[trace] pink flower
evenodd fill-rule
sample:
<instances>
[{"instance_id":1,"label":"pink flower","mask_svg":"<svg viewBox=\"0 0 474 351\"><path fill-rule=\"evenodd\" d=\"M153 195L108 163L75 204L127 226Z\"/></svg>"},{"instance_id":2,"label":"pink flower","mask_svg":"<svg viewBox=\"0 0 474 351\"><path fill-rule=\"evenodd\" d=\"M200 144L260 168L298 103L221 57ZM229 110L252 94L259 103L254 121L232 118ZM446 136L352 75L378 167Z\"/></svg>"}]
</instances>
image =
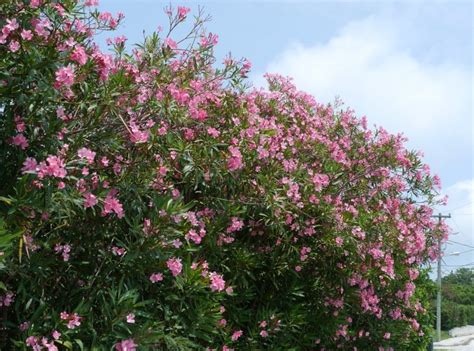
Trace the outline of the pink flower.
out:
<instances>
[{"instance_id":1,"label":"pink flower","mask_svg":"<svg viewBox=\"0 0 474 351\"><path fill-rule=\"evenodd\" d=\"M29 147L28 141L24 135L22 134L17 134L16 136L11 138L11 144L18 146L23 150L24 150Z\"/></svg>"},{"instance_id":2,"label":"pink flower","mask_svg":"<svg viewBox=\"0 0 474 351\"><path fill-rule=\"evenodd\" d=\"M212 272L208 274L211 282L210 285L212 291L223 291L225 288L225 281L222 276L223 275L220 275L215 272Z\"/></svg>"},{"instance_id":3,"label":"pink flower","mask_svg":"<svg viewBox=\"0 0 474 351\"><path fill-rule=\"evenodd\" d=\"M24 167L20 170L24 173L29 172L36 172L37 166L38 166L37 161L33 158L29 157L24 161L23 166Z\"/></svg>"},{"instance_id":4,"label":"pink flower","mask_svg":"<svg viewBox=\"0 0 474 351\"><path fill-rule=\"evenodd\" d=\"M19 329L22 331L24 331L28 330L30 326L30 322L26 321L24 322L19 325Z\"/></svg>"},{"instance_id":5,"label":"pink flower","mask_svg":"<svg viewBox=\"0 0 474 351\"><path fill-rule=\"evenodd\" d=\"M78 64L83 65L87 63L88 57L84 47L77 45L73 51L70 57L71 57L71 60L76 61Z\"/></svg>"},{"instance_id":6,"label":"pink flower","mask_svg":"<svg viewBox=\"0 0 474 351\"><path fill-rule=\"evenodd\" d=\"M113 254L117 256L121 256L125 255L126 251L124 248L116 247L118 246L113 246L111 250Z\"/></svg>"},{"instance_id":7,"label":"pink flower","mask_svg":"<svg viewBox=\"0 0 474 351\"><path fill-rule=\"evenodd\" d=\"M70 63L68 66L59 68L56 72L55 74L56 76L56 80L54 85L56 89L58 89L64 86L65 87L69 87L73 85L74 84L75 76L74 68Z\"/></svg>"},{"instance_id":8,"label":"pink flower","mask_svg":"<svg viewBox=\"0 0 474 351\"><path fill-rule=\"evenodd\" d=\"M61 334L61 333L56 330L55 329L52 333L52 335L53 339L58 340L60 338Z\"/></svg>"},{"instance_id":9,"label":"pink flower","mask_svg":"<svg viewBox=\"0 0 474 351\"><path fill-rule=\"evenodd\" d=\"M58 348L54 345L54 341L53 341L50 343L47 338L43 337L41 340L43 346L49 351L58 351Z\"/></svg>"},{"instance_id":10,"label":"pink flower","mask_svg":"<svg viewBox=\"0 0 474 351\"><path fill-rule=\"evenodd\" d=\"M41 4L41 0L31 0L30 3L30 7L32 8L36 8L40 6Z\"/></svg>"},{"instance_id":11,"label":"pink flower","mask_svg":"<svg viewBox=\"0 0 474 351\"><path fill-rule=\"evenodd\" d=\"M182 272L182 265L181 260L182 259L173 257L167 260L167 264L168 270L169 268L172 273L172 275L176 277L178 275Z\"/></svg>"},{"instance_id":12,"label":"pink flower","mask_svg":"<svg viewBox=\"0 0 474 351\"><path fill-rule=\"evenodd\" d=\"M41 179L46 176L50 176L58 178L64 178L67 173L65 167L64 161L60 157L54 156L48 156L45 162L41 162L38 167L38 177Z\"/></svg>"},{"instance_id":13,"label":"pink flower","mask_svg":"<svg viewBox=\"0 0 474 351\"><path fill-rule=\"evenodd\" d=\"M3 296L0 295L0 307L3 306L10 306L11 304L14 300L14 295L12 292L8 292Z\"/></svg>"},{"instance_id":14,"label":"pink flower","mask_svg":"<svg viewBox=\"0 0 474 351\"><path fill-rule=\"evenodd\" d=\"M127 339L115 344L115 350L118 351L136 351L136 347L139 345L135 344L135 343L133 339Z\"/></svg>"},{"instance_id":15,"label":"pink flower","mask_svg":"<svg viewBox=\"0 0 474 351\"><path fill-rule=\"evenodd\" d=\"M14 31L19 28L19 26L18 22L15 18L11 20L9 19L6 20L6 23L2 29L2 33L5 35L9 35L10 33L10 32Z\"/></svg>"},{"instance_id":16,"label":"pink flower","mask_svg":"<svg viewBox=\"0 0 474 351\"><path fill-rule=\"evenodd\" d=\"M16 52L20 49L20 45L18 41L16 41L14 40L10 42L9 46L9 50L14 53L15 52Z\"/></svg>"},{"instance_id":17,"label":"pink flower","mask_svg":"<svg viewBox=\"0 0 474 351\"><path fill-rule=\"evenodd\" d=\"M239 331L236 331L232 334L231 339L233 341L235 341L239 339L243 334L242 330L237 330Z\"/></svg>"},{"instance_id":18,"label":"pink flower","mask_svg":"<svg viewBox=\"0 0 474 351\"><path fill-rule=\"evenodd\" d=\"M241 230L243 228L244 222L238 218L236 217L232 217L231 222L232 220L231 224L226 230L227 233L230 233Z\"/></svg>"},{"instance_id":19,"label":"pink flower","mask_svg":"<svg viewBox=\"0 0 474 351\"><path fill-rule=\"evenodd\" d=\"M91 193L90 192L83 194L84 199L84 203L83 204L85 208L87 208L95 206L98 202L97 197Z\"/></svg>"},{"instance_id":20,"label":"pink flower","mask_svg":"<svg viewBox=\"0 0 474 351\"><path fill-rule=\"evenodd\" d=\"M80 149L79 148L77 155L82 159L86 159L89 164L92 164L96 155L96 153L84 147Z\"/></svg>"},{"instance_id":21,"label":"pink flower","mask_svg":"<svg viewBox=\"0 0 474 351\"><path fill-rule=\"evenodd\" d=\"M161 273L154 273L150 275L149 280L153 283L159 282L163 280L163 274Z\"/></svg>"},{"instance_id":22,"label":"pink flower","mask_svg":"<svg viewBox=\"0 0 474 351\"><path fill-rule=\"evenodd\" d=\"M84 3L85 6L98 6L99 4L99 0L86 0Z\"/></svg>"},{"instance_id":23,"label":"pink flower","mask_svg":"<svg viewBox=\"0 0 474 351\"><path fill-rule=\"evenodd\" d=\"M32 24L35 28L35 32L40 36L44 38L48 37L50 33L49 29L52 29L51 22L47 19L46 18L42 20L34 19L32 20Z\"/></svg>"},{"instance_id":24,"label":"pink flower","mask_svg":"<svg viewBox=\"0 0 474 351\"><path fill-rule=\"evenodd\" d=\"M386 340L390 339L391 335L391 333L387 332L384 334L384 339L388 339Z\"/></svg>"},{"instance_id":25,"label":"pink flower","mask_svg":"<svg viewBox=\"0 0 474 351\"><path fill-rule=\"evenodd\" d=\"M178 6L178 16L180 20L184 19L190 11L190 8L185 7L181 6Z\"/></svg>"},{"instance_id":26,"label":"pink flower","mask_svg":"<svg viewBox=\"0 0 474 351\"><path fill-rule=\"evenodd\" d=\"M260 336L265 338L266 337L268 336L268 332L265 330L261 330L260 335Z\"/></svg>"},{"instance_id":27,"label":"pink flower","mask_svg":"<svg viewBox=\"0 0 474 351\"><path fill-rule=\"evenodd\" d=\"M240 169L244 167L242 160L242 155L238 147L231 146L230 145L228 149L231 155L231 156L227 161L227 167L230 171L234 171Z\"/></svg>"},{"instance_id":28,"label":"pink flower","mask_svg":"<svg viewBox=\"0 0 474 351\"><path fill-rule=\"evenodd\" d=\"M36 347L34 346L38 345L38 338L34 336L31 336L27 338L25 342L26 342L27 346Z\"/></svg>"},{"instance_id":29,"label":"pink flower","mask_svg":"<svg viewBox=\"0 0 474 351\"><path fill-rule=\"evenodd\" d=\"M177 43L172 39L168 37L164 40L164 46L168 47L173 50L176 49L177 49Z\"/></svg>"},{"instance_id":30,"label":"pink flower","mask_svg":"<svg viewBox=\"0 0 474 351\"><path fill-rule=\"evenodd\" d=\"M104 214L108 214L114 212L115 212L118 218L123 218L124 216L124 211L122 205L118 199L113 196L109 194L104 201L104 207L103 212Z\"/></svg>"},{"instance_id":31,"label":"pink flower","mask_svg":"<svg viewBox=\"0 0 474 351\"><path fill-rule=\"evenodd\" d=\"M202 237L195 231L197 230L191 229L185 236L187 240L191 240L196 244L200 244L202 239Z\"/></svg>"},{"instance_id":32,"label":"pink flower","mask_svg":"<svg viewBox=\"0 0 474 351\"><path fill-rule=\"evenodd\" d=\"M217 129L210 127L207 129L207 133L213 137L216 138L220 135L220 133Z\"/></svg>"},{"instance_id":33,"label":"pink flower","mask_svg":"<svg viewBox=\"0 0 474 351\"><path fill-rule=\"evenodd\" d=\"M329 184L329 178L327 175L323 174L316 174L312 177L312 181L315 187L315 189L318 193L320 191Z\"/></svg>"},{"instance_id":34,"label":"pink flower","mask_svg":"<svg viewBox=\"0 0 474 351\"><path fill-rule=\"evenodd\" d=\"M336 245L340 247L341 246L343 245L344 240L340 237L339 236L335 238Z\"/></svg>"},{"instance_id":35,"label":"pink flower","mask_svg":"<svg viewBox=\"0 0 474 351\"><path fill-rule=\"evenodd\" d=\"M32 31L30 30L23 29L21 33L21 36L23 40L27 41L31 40L33 36L32 35Z\"/></svg>"},{"instance_id":36,"label":"pink flower","mask_svg":"<svg viewBox=\"0 0 474 351\"><path fill-rule=\"evenodd\" d=\"M80 326L82 317L80 317L77 313L73 313L69 314L66 312L62 312L60 313L60 317L63 321L64 320L68 321L67 327L69 328L67 329L74 329L79 326Z\"/></svg>"},{"instance_id":37,"label":"pink flower","mask_svg":"<svg viewBox=\"0 0 474 351\"><path fill-rule=\"evenodd\" d=\"M126 318L127 323L128 323L132 324L135 323L135 315L132 313L131 313L127 315Z\"/></svg>"}]
</instances>

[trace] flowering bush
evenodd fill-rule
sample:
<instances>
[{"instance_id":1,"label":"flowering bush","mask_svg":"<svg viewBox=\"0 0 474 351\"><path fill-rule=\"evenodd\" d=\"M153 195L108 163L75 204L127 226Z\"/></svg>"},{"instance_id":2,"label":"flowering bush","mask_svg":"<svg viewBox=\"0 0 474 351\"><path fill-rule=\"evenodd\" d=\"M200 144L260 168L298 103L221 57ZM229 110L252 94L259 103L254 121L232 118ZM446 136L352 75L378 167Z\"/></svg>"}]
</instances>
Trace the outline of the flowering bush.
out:
<instances>
[{"instance_id":1,"label":"flowering bush","mask_svg":"<svg viewBox=\"0 0 474 351\"><path fill-rule=\"evenodd\" d=\"M221 66L212 54L219 37L204 31L202 14L198 14L184 38L174 38L175 28L190 19L188 8L167 9L170 30L153 33L130 52L125 49L126 37L109 38L110 53L105 53L92 41L95 32L117 28L124 15L97 11L97 1L14 0L0 3L0 180L0 316L2 349L56 350L60 349L171 350L205 349L222 350L331 350L335 349L382 350L415 350L424 346L429 329L427 278L423 265L438 255L438 240L446 236L446 228L431 219L438 184L416 152L404 149L404 137L369 127L341 104L323 105L294 87L289 79L276 75L267 75L269 90L250 89L245 81L251 63L228 56Z\"/></svg>"}]
</instances>

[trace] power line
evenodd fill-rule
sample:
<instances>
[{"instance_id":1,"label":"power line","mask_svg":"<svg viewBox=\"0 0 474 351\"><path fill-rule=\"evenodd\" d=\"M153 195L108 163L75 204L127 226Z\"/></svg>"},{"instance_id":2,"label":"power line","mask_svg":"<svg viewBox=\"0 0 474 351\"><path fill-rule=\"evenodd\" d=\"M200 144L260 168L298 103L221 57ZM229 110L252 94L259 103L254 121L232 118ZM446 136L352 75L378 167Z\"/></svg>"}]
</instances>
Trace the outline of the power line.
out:
<instances>
[{"instance_id":1,"label":"power line","mask_svg":"<svg viewBox=\"0 0 474 351\"><path fill-rule=\"evenodd\" d=\"M448 265L446 264L443 266L448 267L464 267L474 265L474 262L471 262L471 263L460 265Z\"/></svg>"},{"instance_id":2,"label":"power line","mask_svg":"<svg viewBox=\"0 0 474 351\"><path fill-rule=\"evenodd\" d=\"M446 241L449 243L451 243L463 246L474 249L474 246L469 245L455 241L451 240Z\"/></svg>"},{"instance_id":3,"label":"power line","mask_svg":"<svg viewBox=\"0 0 474 351\"><path fill-rule=\"evenodd\" d=\"M463 205L457 207L451 210L451 212L453 212L464 207L474 203L474 201L469 201L471 202L466 203Z\"/></svg>"}]
</instances>

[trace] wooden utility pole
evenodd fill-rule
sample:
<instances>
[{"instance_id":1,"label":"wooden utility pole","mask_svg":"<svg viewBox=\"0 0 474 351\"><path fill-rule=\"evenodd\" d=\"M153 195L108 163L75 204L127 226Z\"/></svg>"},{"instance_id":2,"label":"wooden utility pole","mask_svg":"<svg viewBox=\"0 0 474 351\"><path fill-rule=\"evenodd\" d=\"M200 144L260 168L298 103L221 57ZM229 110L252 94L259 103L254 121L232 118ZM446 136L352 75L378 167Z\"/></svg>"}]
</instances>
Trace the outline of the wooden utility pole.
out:
<instances>
[{"instance_id":1,"label":"wooden utility pole","mask_svg":"<svg viewBox=\"0 0 474 351\"><path fill-rule=\"evenodd\" d=\"M441 285L442 273L441 269L442 265L442 257L441 238L438 239L439 251L437 271L437 310L436 308L437 314L437 321L436 325L437 333L437 341L441 341ZM438 217L438 223L441 224L442 219L447 218L451 218L451 214L445 215L439 214L432 217Z\"/></svg>"}]
</instances>

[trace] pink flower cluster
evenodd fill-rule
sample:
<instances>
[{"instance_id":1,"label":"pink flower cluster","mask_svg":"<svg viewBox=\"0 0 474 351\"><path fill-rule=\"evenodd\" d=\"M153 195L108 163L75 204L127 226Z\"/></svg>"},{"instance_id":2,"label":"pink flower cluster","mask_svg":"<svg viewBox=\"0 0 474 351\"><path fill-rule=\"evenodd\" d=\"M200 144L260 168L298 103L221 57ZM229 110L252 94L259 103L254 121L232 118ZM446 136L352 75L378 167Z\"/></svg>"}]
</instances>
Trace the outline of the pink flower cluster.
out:
<instances>
[{"instance_id":1,"label":"pink flower cluster","mask_svg":"<svg viewBox=\"0 0 474 351\"><path fill-rule=\"evenodd\" d=\"M60 313L60 318L63 320L67 321L67 328L70 329L74 329L79 326L81 325L81 323L82 317L81 317L76 313L68 313L64 311Z\"/></svg>"},{"instance_id":2,"label":"pink flower cluster","mask_svg":"<svg viewBox=\"0 0 474 351\"><path fill-rule=\"evenodd\" d=\"M133 339L127 339L125 340L124 340L115 344L114 346L116 351L136 351L138 346L134 341Z\"/></svg>"},{"instance_id":3,"label":"pink flower cluster","mask_svg":"<svg viewBox=\"0 0 474 351\"><path fill-rule=\"evenodd\" d=\"M69 260L70 256L71 246L68 244L63 245L59 244L56 244L55 249L54 247L55 252L62 255L63 259L63 261L67 262Z\"/></svg>"},{"instance_id":4,"label":"pink flower cluster","mask_svg":"<svg viewBox=\"0 0 474 351\"><path fill-rule=\"evenodd\" d=\"M182 260L179 258L171 257L173 258L168 259L166 263L169 270L171 271L172 275L176 277L177 276L180 274L181 274L183 266L182 264Z\"/></svg>"}]
</instances>

